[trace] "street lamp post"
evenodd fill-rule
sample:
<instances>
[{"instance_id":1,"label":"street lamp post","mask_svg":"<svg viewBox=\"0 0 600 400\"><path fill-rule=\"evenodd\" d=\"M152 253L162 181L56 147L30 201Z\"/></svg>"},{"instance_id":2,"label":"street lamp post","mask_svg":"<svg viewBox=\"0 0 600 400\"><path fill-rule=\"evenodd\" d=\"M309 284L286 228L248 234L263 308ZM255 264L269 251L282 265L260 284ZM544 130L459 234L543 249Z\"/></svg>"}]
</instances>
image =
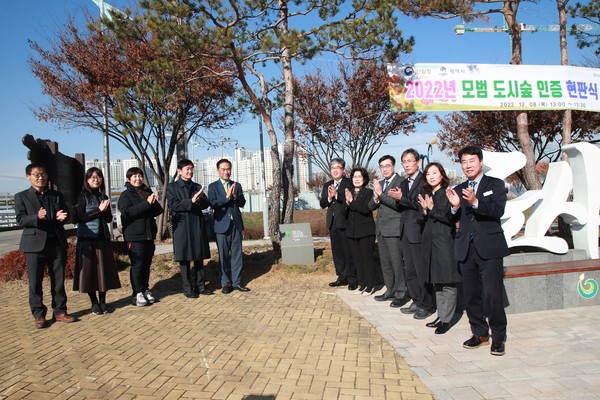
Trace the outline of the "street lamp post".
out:
<instances>
[{"instance_id":1,"label":"street lamp post","mask_svg":"<svg viewBox=\"0 0 600 400\"><path fill-rule=\"evenodd\" d=\"M267 192L266 181L265 162L264 158L263 135L262 117L259 114L259 139L260 153L261 175L262 180L263 200L263 224L264 238L268 240L269 236L268 209Z\"/></svg>"}]
</instances>

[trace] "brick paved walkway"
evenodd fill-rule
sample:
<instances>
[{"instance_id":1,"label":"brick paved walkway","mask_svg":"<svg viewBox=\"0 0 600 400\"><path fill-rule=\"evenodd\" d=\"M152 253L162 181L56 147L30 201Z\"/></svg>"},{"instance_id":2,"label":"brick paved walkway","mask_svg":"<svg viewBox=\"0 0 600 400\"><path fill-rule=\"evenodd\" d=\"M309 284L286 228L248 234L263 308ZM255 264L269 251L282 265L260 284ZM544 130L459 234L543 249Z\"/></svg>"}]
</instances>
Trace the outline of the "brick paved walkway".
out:
<instances>
[{"instance_id":1,"label":"brick paved walkway","mask_svg":"<svg viewBox=\"0 0 600 400\"><path fill-rule=\"evenodd\" d=\"M347 306L334 291L297 288L270 290L256 289L246 294L236 292L227 296L220 293L190 300L178 293L154 291L161 301L149 307L130 306L128 288L109 292L108 299L116 309L109 316L90 315L87 295L69 292L69 311L80 319L74 324L56 323L43 330L35 330L27 305L26 284L10 284L0 286L0 399L92 398L109 399L176 399L180 398L225 399L433 399L432 394L403 360L366 320Z\"/></svg>"}]
</instances>

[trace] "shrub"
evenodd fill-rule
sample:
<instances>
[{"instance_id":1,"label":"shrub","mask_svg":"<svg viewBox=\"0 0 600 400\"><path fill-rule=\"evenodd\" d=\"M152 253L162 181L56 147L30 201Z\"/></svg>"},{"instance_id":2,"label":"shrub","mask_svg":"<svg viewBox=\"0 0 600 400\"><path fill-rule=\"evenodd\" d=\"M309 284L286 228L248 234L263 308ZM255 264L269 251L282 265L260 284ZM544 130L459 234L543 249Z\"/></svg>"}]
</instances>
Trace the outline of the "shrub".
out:
<instances>
[{"instance_id":1,"label":"shrub","mask_svg":"<svg viewBox=\"0 0 600 400\"><path fill-rule=\"evenodd\" d=\"M6 282L16 280L27 279L27 270L25 254L17 249L6 254L0 258L0 282ZM76 256L76 238L72 237L68 239L67 258L65 273L65 279L72 279L74 275ZM124 269L128 266L128 262L122 254L123 250L121 247L117 247L113 254L118 270ZM46 268L44 276L48 276L48 272Z\"/></svg>"},{"instance_id":2,"label":"shrub","mask_svg":"<svg viewBox=\"0 0 600 400\"><path fill-rule=\"evenodd\" d=\"M5 254L0 259L0 281L5 282L15 280L19 280L25 278L27 273L26 262L25 256L23 252L16 250L9 252Z\"/></svg>"}]
</instances>

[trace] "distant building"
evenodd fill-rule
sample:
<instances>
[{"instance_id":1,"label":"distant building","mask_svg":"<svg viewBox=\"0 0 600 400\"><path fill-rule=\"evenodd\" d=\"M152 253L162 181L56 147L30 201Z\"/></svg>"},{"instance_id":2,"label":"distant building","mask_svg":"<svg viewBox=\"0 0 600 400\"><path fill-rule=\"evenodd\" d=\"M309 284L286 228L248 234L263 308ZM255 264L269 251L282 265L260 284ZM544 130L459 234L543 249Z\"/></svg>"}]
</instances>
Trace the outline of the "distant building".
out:
<instances>
[{"instance_id":1,"label":"distant building","mask_svg":"<svg viewBox=\"0 0 600 400\"><path fill-rule=\"evenodd\" d=\"M240 183L245 191L263 192L265 186L262 182L263 171L261 167L260 151L253 152L242 147L237 147L233 155L213 156L203 160L194 160L194 181L206 186L219 178L216 165L217 161L222 158L228 159L232 164L232 178ZM300 192L308 191L307 182L313 176L312 164L309 156L305 155L299 148L294 158L294 184ZM139 161L133 158L122 160L118 159L110 163L111 171L111 185L113 189L123 187L126 180L126 171L133 166L140 167ZM263 149L265 163L264 170L266 178L266 187L270 187L273 183L273 165L269 147ZM149 186L153 188L159 185L148 164L144 170ZM97 159L93 159L85 163L85 168L96 167L105 172L105 163ZM177 164L178 160L174 156L168 172L171 177L176 175ZM283 147L280 143L279 148L280 162L283 157ZM152 165L156 166L156 159L151 159Z\"/></svg>"},{"instance_id":2,"label":"distant building","mask_svg":"<svg viewBox=\"0 0 600 400\"><path fill-rule=\"evenodd\" d=\"M14 207L15 203L14 200L14 196L8 193L0 193L0 228L6 228L16 226L18 225L16 219L16 212Z\"/></svg>"}]
</instances>

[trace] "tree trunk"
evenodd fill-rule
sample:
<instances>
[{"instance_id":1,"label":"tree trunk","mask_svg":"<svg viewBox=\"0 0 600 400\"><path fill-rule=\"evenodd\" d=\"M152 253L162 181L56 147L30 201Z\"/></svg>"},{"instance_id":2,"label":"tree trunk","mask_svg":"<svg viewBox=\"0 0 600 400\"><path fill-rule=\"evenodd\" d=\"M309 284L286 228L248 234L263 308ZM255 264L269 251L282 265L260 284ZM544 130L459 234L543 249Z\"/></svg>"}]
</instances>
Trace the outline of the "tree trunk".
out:
<instances>
[{"instance_id":1,"label":"tree trunk","mask_svg":"<svg viewBox=\"0 0 600 400\"><path fill-rule=\"evenodd\" d=\"M292 59L289 47L282 47L281 60L283 69L284 91L284 133L285 139L283 149L283 168L282 181L283 197L282 201L283 205L283 218L282 222L288 224L293 222L294 200L294 167L293 160L295 147L294 128L294 104ZM282 33L285 37L289 35L287 20L288 14L287 1L280 0L282 22L281 27Z\"/></svg>"},{"instance_id":2,"label":"tree trunk","mask_svg":"<svg viewBox=\"0 0 600 400\"><path fill-rule=\"evenodd\" d=\"M567 18L566 7L569 0L557 0L557 6L559 17L559 37L560 43L561 65L568 65L567 31ZM563 116L562 145L566 145L572 142L572 110L565 110ZM565 221L563 217L559 215L558 220L558 236L564 239L570 248L574 248L571 226L567 223ZM568 161L568 156L564 151L561 155L561 159L564 161Z\"/></svg>"},{"instance_id":3,"label":"tree trunk","mask_svg":"<svg viewBox=\"0 0 600 400\"><path fill-rule=\"evenodd\" d=\"M501 12L503 15L510 33L511 45L511 59L510 64L517 65L522 64L522 43L521 28L517 21L517 13L520 1L516 0L517 1L505 1Z\"/></svg>"},{"instance_id":4,"label":"tree trunk","mask_svg":"<svg viewBox=\"0 0 600 400\"><path fill-rule=\"evenodd\" d=\"M561 65L568 65L567 31L567 20L566 7L569 0L557 0L557 6L559 17L559 35L560 45ZM562 135L563 141L562 145L570 144L572 141L571 133L572 133L572 110L565 110L563 118L563 130ZM568 160L568 156L564 153L562 153L561 158L566 161Z\"/></svg>"},{"instance_id":5,"label":"tree trunk","mask_svg":"<svg viewBox=\"0 0 600 400\"><path fill-rule=\"evenodd\" d=\"M270 190L269 205L269 235L273 244L275 247L280 243L279 226L280 217L281 185L282 181L281 166L278 149L277 139L275 137L275 144L272 144L270 153L273 167L273 182ZM265 121L269 135L276 135L271 126Z\"/></svg>"},{"instance_id":6,"label":"tree trunk","mask_svg":"<svg viewBox=\"0 0 600 400\"><path fill-rule=\"evenodd\" d=\"M528 116L526 112L522 112L517 117L517 137L522 151L526 158L526 164L523 169L524 185L528 190L541 188L541 183L535 168L535 160L533 148L528 130ZM511 59L510 64L517 65L522 64L522 42L521 29L517 19L517 13L520 1L505 1L502 11L511 36Z\"/></svg>"},{"instance_id":7,"label":"tree trunk","mask_svg":"<svg viewBox=\"0 0 600 400\"><path fill-rule=\"evenodd\" d=\"M526 164L523 169L524 186L529 190L541 189L542 185L535 167L536 167L532 143L528 131L528 114L524 112L517 115L517 134L521 149L526 158Z\"/></svg>"}]
</instances>

